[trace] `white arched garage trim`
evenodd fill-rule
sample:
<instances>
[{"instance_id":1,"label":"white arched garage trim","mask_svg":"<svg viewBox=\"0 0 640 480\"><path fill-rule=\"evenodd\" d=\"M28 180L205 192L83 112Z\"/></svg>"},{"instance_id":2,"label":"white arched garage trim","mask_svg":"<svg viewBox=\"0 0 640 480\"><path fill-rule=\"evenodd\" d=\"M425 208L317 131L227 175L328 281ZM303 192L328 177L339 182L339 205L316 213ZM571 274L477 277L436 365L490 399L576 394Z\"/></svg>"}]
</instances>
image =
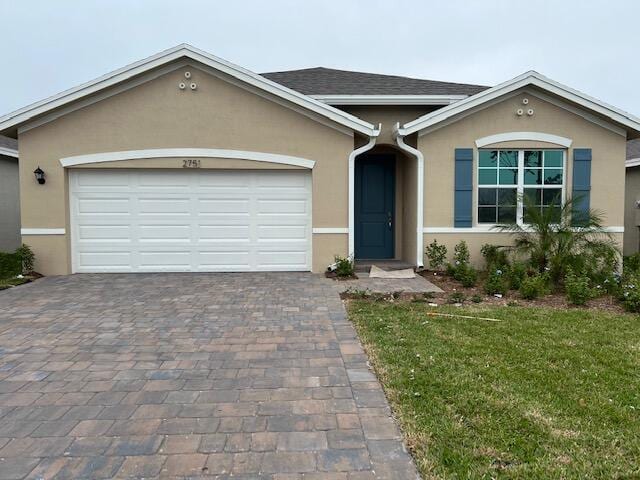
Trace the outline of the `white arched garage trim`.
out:
<instances>
[{"instance_id":1,"label":"white arched garage trim","mask_svg":"<svg viewBox=\"0 0 640 480\"><path fill-rule=\"evenodd\" d=\"M539 141L559 145L567 148L571 146L572 142L572 139L555 135L539 132L506 132L477 139L475 143L478 148L497 143L511 141Z\"/></svg>"},{"instance_id":2,"label":"white arched garage trim","mask_svg":"<svg viewBox=\"0 0 640 480\"><path fill-rule=\"evenodd\" d=\"M153 149L122 151L99 153L60 158L60 162L63 167L69 167L87 164L140 159L169 158L187 157L192 158L216 158L248 160L288 165L313 169L315 161L299 157L277 154L259 152L223 149L189 148L169 148L165 149Z\"/></svg>"}]
</instances>

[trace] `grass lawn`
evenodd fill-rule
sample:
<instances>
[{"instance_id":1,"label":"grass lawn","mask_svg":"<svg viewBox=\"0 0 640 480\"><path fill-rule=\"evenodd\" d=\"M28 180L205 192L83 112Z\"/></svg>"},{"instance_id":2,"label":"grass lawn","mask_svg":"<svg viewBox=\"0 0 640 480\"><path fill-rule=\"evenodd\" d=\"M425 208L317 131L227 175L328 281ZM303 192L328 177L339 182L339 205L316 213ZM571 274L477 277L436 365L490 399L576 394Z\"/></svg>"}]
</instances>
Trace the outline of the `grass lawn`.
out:
<instances>
[{"instance_id":1,"label":"grass lawn","mask_svg":"<svg viewBox=\"0 0 640 480\"><path fill-rule=\"evenodd\" d=\"M28 277L20 278L13 277L11 278L0 278L0 290L6 289L26 283L29 283L32 279Z\"/></svg>"},{"instance_id":2,"label":"grass lawn","mask_svg":"<svg viewBox=\"0 0 640 480\"><path fill-rule=\"evenodd\" d=\"M592 311L513 307L430 307L421 303L395 303L354 300L349 302L349 312L381 381L424 478L551 478L640 478L640 317ZM502 322L426 316L433 311L497 318Z\"/></svg>"}]
</instances>

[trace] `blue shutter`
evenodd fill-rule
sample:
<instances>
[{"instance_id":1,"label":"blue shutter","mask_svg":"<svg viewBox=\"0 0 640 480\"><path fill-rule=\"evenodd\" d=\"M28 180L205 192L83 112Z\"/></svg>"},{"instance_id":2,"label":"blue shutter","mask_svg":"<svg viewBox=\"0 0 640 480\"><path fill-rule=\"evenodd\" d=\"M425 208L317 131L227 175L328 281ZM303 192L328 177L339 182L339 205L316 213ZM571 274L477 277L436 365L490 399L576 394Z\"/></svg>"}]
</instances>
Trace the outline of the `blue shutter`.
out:
<instances>
[{"instance_id":1,"label":"blue shutter","mask_svg":"<svg viewBox=\"0 0 640 480\"><path fill-rule=\"evenodd\" d=\"M469 148L457 148L455 151L455 181L454 214L454 227L458 227L467 228L472 227L472 200L473 178L473 149Z\"/></svg>"},{"instance_id":2,"label":"blue shutter","mask_svg":"<svg viewBox=\"0 0 640 480\"><path fill-rule=\"evenodd\" d=\"M572 190L573 206L573 211L572 224L576 226L583 225L587 218L590 207L591 173L591 167L592 153L591 149L573 149L573 186Z\"/></svg>"}]
</instances>

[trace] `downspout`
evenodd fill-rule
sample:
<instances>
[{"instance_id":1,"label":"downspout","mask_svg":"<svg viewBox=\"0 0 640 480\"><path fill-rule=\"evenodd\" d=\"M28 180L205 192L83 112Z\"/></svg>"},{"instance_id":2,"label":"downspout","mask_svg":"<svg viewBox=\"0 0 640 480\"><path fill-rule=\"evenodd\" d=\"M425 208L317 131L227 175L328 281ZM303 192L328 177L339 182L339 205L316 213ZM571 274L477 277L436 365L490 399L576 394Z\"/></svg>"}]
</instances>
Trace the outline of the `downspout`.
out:
<instances>
[{"instance_id":1,"label":"downspout","mask_svg":"<svg viewBox=\"0 0 640 480\"><path fill-rule=\"evenodd\" d=\"M404 140L405 133L398 122L394 127L393 135L400 149L406 152L415 158L417 162L417 198L416 245L416 265L419 269L424 266L423 257L423 221L424 199L424 157L421 151L405 143Z\"/></svg>"},{"instance_id":2,"label":"downspout","mask_svg":"<svg viewBox=\"0 0 640 480\"><path fill-rule=\"evenodd\" d=\"M352 151L349 156L348 165L348 183L349 187L348 196L348 256L355 259L355 173L355 159L357 156L370 150L374 147L381 130L381 124L379 124L378 129L373 131L366 144Z\"/></svg>"}]
</instances>

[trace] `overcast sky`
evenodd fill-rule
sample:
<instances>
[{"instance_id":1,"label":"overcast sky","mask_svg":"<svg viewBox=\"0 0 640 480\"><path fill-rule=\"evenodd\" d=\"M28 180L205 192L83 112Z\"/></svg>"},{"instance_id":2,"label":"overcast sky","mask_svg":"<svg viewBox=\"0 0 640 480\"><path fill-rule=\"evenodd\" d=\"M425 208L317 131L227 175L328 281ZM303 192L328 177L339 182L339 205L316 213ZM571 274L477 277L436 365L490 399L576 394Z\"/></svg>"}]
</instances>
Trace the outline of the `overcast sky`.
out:
<instances>
[{"instance_id":1,"label":"overcast sky","mask_svg":"<svg viewBox=\"0 0 640 480\"><path fill-rule=\"evenodd\" d=\"M9 112L180 43L188 43L258 73L317 66L402 75L431 79L493 85L532 69L629 112L640 116L640 0L527 0L407 1L391 0L254 1L150 0L0 0L1 33L3 41L0 82L0 115Z\"/></svg>"}]
</instances>

